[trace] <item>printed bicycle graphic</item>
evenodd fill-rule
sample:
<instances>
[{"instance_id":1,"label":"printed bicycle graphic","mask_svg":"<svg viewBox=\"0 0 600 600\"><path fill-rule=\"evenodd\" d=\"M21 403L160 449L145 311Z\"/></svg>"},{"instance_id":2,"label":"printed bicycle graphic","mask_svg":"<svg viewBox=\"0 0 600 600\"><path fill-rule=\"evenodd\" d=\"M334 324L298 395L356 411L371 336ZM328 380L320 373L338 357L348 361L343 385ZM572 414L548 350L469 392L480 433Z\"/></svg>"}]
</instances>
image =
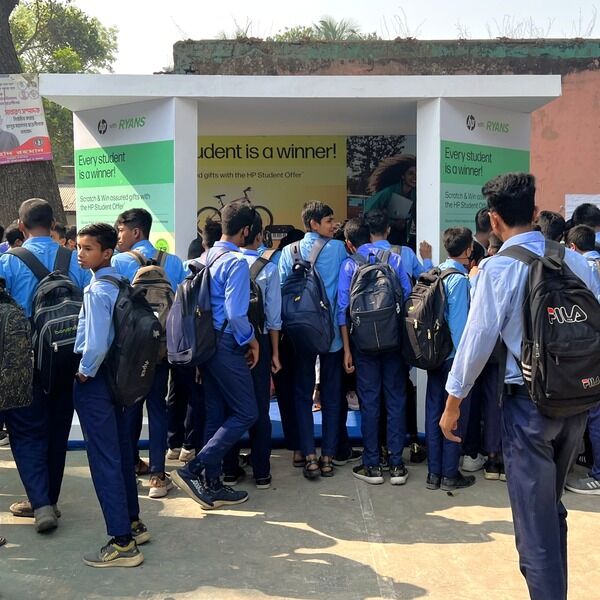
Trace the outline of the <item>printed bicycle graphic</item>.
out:
<instances>
[{"instance_id":1,"label":"printed bicycle graphic","mask_svg":"<svg viewBox=\"0 0 600 600\"><path fill-rule=\"evenodd\" d=\"M204 206L197 211L197 229L200 234L207 219L210 219L214 221L220 221L221 217L221 211L227 203L222 199L226 197L226 194L217 194L213 196L219 203L219 208L212 206ZM274 218L272 213L267 207L260 205L253 205L253 208L260 214L264 228L273 225ZM248 187L243 190L244 199L250 201L249 193L253 191L251 187Z\"/></svg>"}]
</instances>

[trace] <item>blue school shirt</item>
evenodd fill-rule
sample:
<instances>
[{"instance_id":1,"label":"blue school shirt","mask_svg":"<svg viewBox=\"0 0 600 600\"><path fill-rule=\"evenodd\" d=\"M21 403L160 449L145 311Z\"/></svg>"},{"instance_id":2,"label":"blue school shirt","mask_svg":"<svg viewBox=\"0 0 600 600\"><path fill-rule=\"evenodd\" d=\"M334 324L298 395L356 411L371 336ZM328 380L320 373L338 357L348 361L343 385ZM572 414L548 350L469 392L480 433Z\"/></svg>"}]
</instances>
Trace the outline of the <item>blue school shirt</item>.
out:
<instances>
[{"instance_id":1,"label":"blue school shirt","mask_svg":"<svg viewBox=\"0 0 600 600\"><path fill-rule=\"evenodd\" d=\"M453 345L452 352L449 354L448 359L454 358L462 336L468 316L470 300L470 284L467 276L467 270L462 264L450 258L437 267L442 271L453 268L458 270L465 275L457 274L448 275L443 281L447 300L445 310L445 319L449 326Z\"/></svg>"},{"instance_id":2,"label":"blue school shirt","mask_svg":"<svg viewBox=\"0 0 600 600\"><path fill-rule=\"evenodd\" d=\"M254 339L254 330L247 317L250 297L250 270L248 264L240 250L235 244L224 241L218 241L206 254L206 263L210 265L211 281L211 305L213 316L213 325L215 330L220 331L227 320L224 332L232 334L238 344L242 346L247 344Z\"/></svg>"},{"instance_id":3,"label":"blue school shirt","mask_svg":"<svg viewBox=\"0 0 600 600\"><path fill-rule=\"evenodd\" d=\"M446 390L455 397L463 398L467 396L490 356L499 336L501 336L508 349L507 362L504 383L522 385L524 384L515 356L520 357L523 328L522 321L522 310L528 267L524 263L509 257L496 255L482 261L479 266L477 284L465 330L446 384ZM565 260L570 269L575 273L600 300L600 283L594 279L585 258L568 248L565 252ZM520 245L540 255L544 255L545 241L541 232L532 231L513 236L502 245L501 250L513 246Z\"/></svg>"},{"instance_id":4,"label":"blue school shirt","mask_svg":"<svg viewBox=\"0 0 600 600\"><path fill-rule=\"evenodd\" d=\"M118 273L124 276L131 282L141 265L137 259L128 252L123 252L113 256L111 263ZM176 291L178 285L187 275L180 258L175 255L167 254L164 265L164 270L173 290ZM157 250L149 240L143 240L136 243L130 250L140 252L147 259L151 259L156 256Z\"/></svg>"},{"instance_id":5,"label":"blue school shirt","mask_svg":"<svg viewBox=\"0 0 600 600\"><path fill-rule=\"evenodd\" d=\"M269 261L263 268L255 280L261 290L263 299L265 314L265 328L263 333L267 333L269 330L276 331L280 331L282 326L281 315L281 290L279 276L277 266ZM242 249L243 258L248 262L250 268L259 256L258 251L247 249Z\"/></svg>"},{"instance_id":6,"label":"blue school shirt","mask_svg":"<svg viewBox=\"0 0 600 600\"><path fill-rule=\"evenodd\" d=\"M433 268L433 263L431 259L423 259L422 264L418 259L414 251L409 246L401 246L401 254L403 265L406 271L413 279L417 279L421 274Z\"/></svg>"},{"instance_id":7,"label":"blue school shirt","mask_svg":"<svg viewBox=\"0 0 600 600\"><path fill-rule=\"evenodd\" d=\"M340 270L342 263L347 257L345 246L340 240L329 240L317 259L316 267L325 287L327 296L330 306L331 319L334 324L338 322L337 309L337 294ZM291 251L291 245L285 247L282 251L278 267L281 284L283 284L292 271L293 261ZM304 237L299 243L301 255L306 261L309 257L311 250L315 242L320 236L314 232L307 232ZM334 327L334 338L328 352L338 352L343 346L340 332L338 327Z\"/></svg>"},{"instance_id":8,"label":"blue school shirt","mask_svg":"<svg viewBox=\"0 0 600 600\"><path fill-rule=\"evenodd\" d=\"M15 256L5 253L0 256L0 277L6 281L6 290L19 305L23 307L27 317L32 317L32 303L38 280L24 263ZM22 246L32 252L49 271L53 271L59 244L47 236L27 238ZM72 252L71 261L69 271L69 276L74 283L82 289L88 284L91 278L91 272L80 267L77 261L77 252Z\"/></svg>"},{"instance_id":9,"label":"blue school shirt","mask_svg":"<svg viewBox=\"0 0 600 600\"><path fill-rule=\"evenodd\" d=\"M596 244L600 244L600 231L597 231L595 235L595 242Z\"/></svg>"},{"instance_id":10,"label":"blue school shirt","mask_svg":"<svg viewBox=\"0 0 600 600\"><path fill-rule=\"evenodd\" d=\"M338 283L337 314L337 325L342 326L347 324L346 318L346 314L350 301L350 288L353 277L359 266L353 258L346 258L343 263L340 271ZM408 298L412 289L411 284L403 264L401 254L390 253L389 264L394 270L402 288L403 295L404 299ZM387 241L384 240L362 245L357 250L362 256L369 257L370 262L374 264L376 253L380 250L387 250L390 246Z\"/></svg>"},{"instance_id":11,"label":"blue school shirt","mask_svg":"<svg viewBox=\"0 0 600 600\"><path fill-rule=\"evenodd\" d=\"M82 308L79 317L74 353L82 355L78 371L82 374L89 377L95 377L107 354L114 339L115 333L113 319L114 306L118 297L119 289L114 283L100 279L100 277L109 275L120 279L123 277L112 267L105 267L100 269L92 276L90 284L85 288Z\"/></svg>"}]
</instances>

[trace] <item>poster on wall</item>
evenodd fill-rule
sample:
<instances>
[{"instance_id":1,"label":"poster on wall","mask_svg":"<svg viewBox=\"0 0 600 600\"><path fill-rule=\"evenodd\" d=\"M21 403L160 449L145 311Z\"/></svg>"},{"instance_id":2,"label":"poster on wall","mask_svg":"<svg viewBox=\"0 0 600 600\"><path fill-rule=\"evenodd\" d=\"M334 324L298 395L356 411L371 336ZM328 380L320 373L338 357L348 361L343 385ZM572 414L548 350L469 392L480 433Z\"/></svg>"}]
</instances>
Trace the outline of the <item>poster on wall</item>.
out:
<instances>
[{"instance_id":1,"label":"poster on wall","mask_svg":"<svg viewBox=\"0 0 600 600\"><path fill-rule=\"evenodd\" d=\"M52 160L52 150L47 130L42 100L39 94L38 80L37 75L29 74L8 74L0 76L0 164L45 160Z\"/></svg>"},{"instance_id":2,"label":"poster on wall","mask_svg":"<svg viewBox=\"0 0 600 600\"><path fill-rule=\"evenodd\" d=\"M120 106L103 109L83 111L74 115L75 165L75 180L78 228L90 223L103 222L114 224L119 214L131 208L145 208L154 217L150 240L160 249L173 251L174 245L174 153L172 113L169 101L159 101Z\"/></svg>"},{"instance_id":3,"label":"poster on wall","mask_svg":"<svg viewBox=\"0 0 600 600\"><path fill-rule=\"evenodd\" d=\"M570 219L575 209L580 205L590 203L600 208L600 194L565 194L565 218Z\"/></svg>"}]
</instances>

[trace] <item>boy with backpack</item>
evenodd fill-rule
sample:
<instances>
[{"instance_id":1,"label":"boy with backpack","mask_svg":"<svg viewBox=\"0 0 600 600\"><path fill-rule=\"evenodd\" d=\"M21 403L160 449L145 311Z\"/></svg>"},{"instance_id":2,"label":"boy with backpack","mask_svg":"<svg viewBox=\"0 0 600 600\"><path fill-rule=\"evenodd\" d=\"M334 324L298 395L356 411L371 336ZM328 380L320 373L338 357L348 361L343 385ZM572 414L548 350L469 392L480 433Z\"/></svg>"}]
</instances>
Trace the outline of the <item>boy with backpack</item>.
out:
<instances>
[{"instance_id":1,"label":"boy with backpack","mask_svg":"<svg viewBox=\"0 0 600 600\"><path fill-rule=\"evenodd\" d=\"M248 201L238 200L227 204L222 211L223 236L206 254L206 266L210 274L210 308L212 312L211 325L216 335L216 349L200 367L204 389L206 414L205 444L196 457L183 468L172 472L173 480L183 491L206 510L244 502L248 499L248 492L235 490L221 482L222 462L228 451L236 445L244 434L257 420L258 412L251 372L260 359L259 347L254 330L248 318L250 298L250 267L239 251L250 233L256 212Z\"/></svg>"},{"instance_id":2,"label":"boy with backpack","mask_svg":"<svg viewBox=\"0 0 600 600\"><path fill-rule=\"evenodd\" d=\"M427 371L426 410L426 435L428 463L427 489L440 489L450 491L471 486L475 483L475 476L464 476L459 470L459 462L462 451L461 444L445 439L439 426L439 420L443 412L446 399L444 387L449 372L466 323L469 307L469 280L467 276L473 243L472 231L465 227L448 228L443 234L443 244L449 258L438 266L445 296L444 321L448 325L452 342L450 352L445 356L437 357L444 360L440 365ZM468 403L466 401L459 426L462 432L468 423Z\"/></svg>"},{"instance_id":3,"label":"boy with backpack","mask_svg":"<svg viewBox=\"0 0 600 600\"><path fill-rule=\"evenodd\" d=\"M567 474L577 455L585 427L588 409L600 404L598 387L589 384L600 380L600 312L597 299L600 291L584 258L531 230L535 214L535 178L527 173L506 173L487 182L481 191L487 200L493 231L504 243L500 253L481 263L470 313L446 386L449 395L440 425L445 437L454 442L460 442L460 434L456 435L463 399L468 395L500 336L507 349L502 416L503 422L502 442L507 481L521 571L526 580L532 600L567 600L567 512L561 501Z\"/></svg>"},{"instance_id":4,"label":"boy with backpack","mask_svg":"<svg viewBox=\"0 0 600 600\"><path fill-rule=\"evenodd\" d=\"M110 541L98 551L84 555L83 562L92 567L133 567L143 563L143 556L137 546L150 540L150 535L139 517L139 507L130 435L126 428L125 409L112 398L108 383L105 361L115 337L114 312L120 289L118 283L121 277L110 264L117 241L117 233L112 226L102 223L87 225L78 232L78 259L81 266L91 270L93 275L90 285L84 290L84 301L79 321L75 350L81 357L74 387L74 402L85 436L91 475L104 517Z\"/></svg>"},{"instance_id":5,"label":"boy with backpack","mask_svg":"<svg viewBox=\"0 0 600 600\"><path fill-rule=\"evenodd\" d=\"M293 392L297 418L300 448L305 460L303 473L306 478L313 479L319 476L330 477L334 475L333 458L338 447L340 425L340 413L344 399L342 391L342 342L339 328L333 326L337 321L337 295L340 266L347 256L344 245L341 241L333 240L335 225L332 208L321 202L305 203L302 212L302 218L306 231L303 239L287 246L283 250L278 267L282 288L282 311L284 335L288 337L294 348L295 357L294 388ZM321 459L317 459L314 438L312 399L315 382L315 366L317 355L320 359L321 377L321 397L323 426Z\"/></svg>"},{"instance_id":6,"label":"boy with backpack","mask_svg":"<svg viewBox=\"0 0 600 600\"><path fill-rule=\"evenodd\" d=\"M361 464L353 467L353 476L370 484L383 484L383 474L380 464L378 431L382 394L387 411L387 432L391 485L403 485L409 477L402 456L406 437L405 392L406 369L400 351L402 331L401 324L403 301L411 292L410 281L402 265L400 256L382 248L382 242L370 243L369 226L360 218L349 219L344 228L346 243L352 255L344 261L340 270L337 305L338 319L344 350L343 366L346 372L351 374L356 368L357 388L361 413L361 425L364 448Z\"/></svg>"},{"instance_id":7,"label":"boy with backpack","mask_svg":"<svg viewBox=\"0 0 600 600\"><path fill-rule=\"evenodd\" d=\"M14 248L0 257L0 278L4 279L6 290L24 310L27 317L32 318L36 367L33 388L33 400L29 406L5 411L3 415L9 432L13 454L29 501L15 503L9 508L15 516L34 517L36 530L40 532L56 528L60 514L57 505L63 476L68 439L73 413L72 388L76 366L73 351L78 316L81 304L81 290L89 282L90 274L78 265L76 255L63 248L51 239L51 230L54 221L52 207L44 199L32 198L22 203L19 212L19 226L26 239L21 248ZM26 354L22 360L31 360Z\"/></svg>"},{"instance_id":8,"label":"boy with backpack","mask_svg":"<svg viewBox=\"0 0 600 600\"><path fill-rule=\"evenodd\" d=\"M157 314L164 330L168 313L178 284L186 277L182 262L177 256L158 251L149 240L152 223L152 216L146 209L134 208L121 213L117 220L119 253L112 257L112 265L119 274L127 278L134 288L139 286L147 290L147 298ZM149 424L149 450L150 462L149 471L146 463L138 458L136 470L140 474L150 473L149 498L164 498L173 485L165 472L165 459L167 448L167 436L168 426L166 402L169 368L165 360L162 358L156 369L154 383L146 399ZM143 402L138 402L127 410L127 419L134 453L137 459L137 446L142 427L143 411ZM166 344L164 353L166 357Z\"/></svg>"}]
</instances>

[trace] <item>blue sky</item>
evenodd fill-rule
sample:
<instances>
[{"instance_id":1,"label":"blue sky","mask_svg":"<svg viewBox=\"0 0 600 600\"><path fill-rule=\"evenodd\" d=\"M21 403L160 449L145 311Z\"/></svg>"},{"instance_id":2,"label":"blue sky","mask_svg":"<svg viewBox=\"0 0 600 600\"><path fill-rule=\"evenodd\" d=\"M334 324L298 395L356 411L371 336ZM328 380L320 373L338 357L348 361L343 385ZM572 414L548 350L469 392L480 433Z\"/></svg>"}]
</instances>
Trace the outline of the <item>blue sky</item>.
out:
<instances>
[{"instance_id":1,"label":"blue sky","mask_svg":"<svg viewBox=\"0 0 600 600\"><path fill-rule=\"evenodd\" d=\"M591 32L588 27L593 22L595 3L589 0L470 0L309 0L291 2L287 0L222 0L218 2L201 0L75 0L75 4L88 13L99 18L104 25L119 27L119 54L113 70L118 73L152 73L172 64L172 45L180 39L208 39L216 37L220 31L234 32L236 22L243 27L250 23L249 33L253 36L264 38L277 32L287 26L308 25L327 14L337 19L351 19L360 26L363 32L376 32L385 38L405 37L407 33L420 39L454 39L462 35L475 39L490 39L489 27L494 37L510 31L532 31L548 37L578 37L590 32L590 37L600 37L600 14Z\"/></svg>"}]
</instances>

